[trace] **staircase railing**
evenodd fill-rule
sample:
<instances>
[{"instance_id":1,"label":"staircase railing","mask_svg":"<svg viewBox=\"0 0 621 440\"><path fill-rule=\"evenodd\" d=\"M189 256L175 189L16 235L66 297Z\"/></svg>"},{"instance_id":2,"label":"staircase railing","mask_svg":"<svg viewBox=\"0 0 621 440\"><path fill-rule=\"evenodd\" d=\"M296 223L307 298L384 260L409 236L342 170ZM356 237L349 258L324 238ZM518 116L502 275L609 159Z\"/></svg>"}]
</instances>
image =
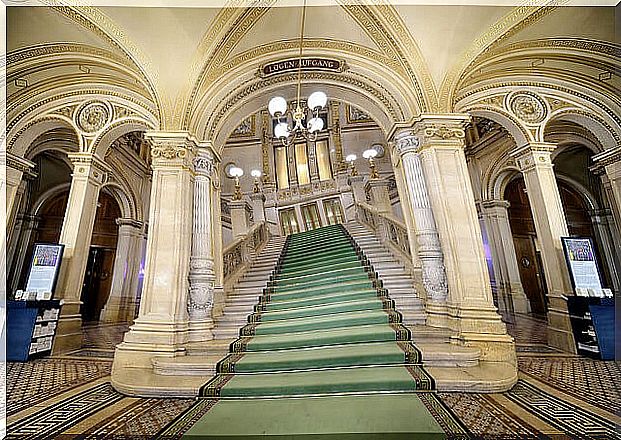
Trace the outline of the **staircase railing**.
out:
<instances>
[{"instance_id":1,"label":"staircase railing","mask_svg":"<svg viewBox=\"0 0 621 440\"><path fill-rule=\"evenodd\" d=\"M359 222L372 231L381 242L391 250L393 254L409 267L412 263L412 259L407 229L405 224L398 219L386 213L382 213L372 206L363 202L356 203L356 216Z\"/></svg>"},{"instance_id":2,"label":"staircase railing","mask_svg":"<svg viewBox=\"0 0 621 440\"><path fill-rule=\"evenodd\" d=\"M270 236L269 230L265 222L261 221L253 225L245 236L241 236L224 248L223 255L223 264L224 280L225 286L233 284L247 269L269 240Z\"/></svg>"}]
</instances>

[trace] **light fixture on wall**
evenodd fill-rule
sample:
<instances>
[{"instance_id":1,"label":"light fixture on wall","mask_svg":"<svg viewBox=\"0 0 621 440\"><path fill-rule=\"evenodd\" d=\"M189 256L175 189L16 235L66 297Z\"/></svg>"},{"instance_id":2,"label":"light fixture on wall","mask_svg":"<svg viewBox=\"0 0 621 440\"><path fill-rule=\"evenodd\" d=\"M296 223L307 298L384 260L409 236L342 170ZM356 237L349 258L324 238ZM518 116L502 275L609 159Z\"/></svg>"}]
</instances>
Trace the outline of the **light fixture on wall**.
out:
<instances>
[{"instance_id":1,"label":"light fixture on wall","mask_svg":"<svg viewBox=\"0 0 621 440\"><path fill-rule=\"evenodd\" d=\"M373 179L377 179L380 177L378 173L375 165L374 158L378 155L378 151L375 149L371 148L369 149L364 151L363 153L363 157L369 161L370 171L371 171L370 178Z\"/></svg>"},{"instance_id":2,"label":"light fixture on wall","mask_svg":"<svg viewBox=\"0 0 621 440\"><path fill-rule=\"evenodd\" d=\"M229 173L234 179L235 177L235 190L233 198L235 200L241 200L242 198L242 194L241 189L240 182L239 178L244 174L244 170L236 166L234 166L229 168Z\"/></svg>"},{"instance_id":3,"label":"light fixture on wall","mask_svg":"<svg viewBox=\"0 0 621 440\"><path fill-rule=\"evenodd\" d=\"M299 138L302 137L310 141L315 141L319 132L324 128L324 124L323 119L319 117L319 111L324 108L327 102L327 98L326 94L320 91L313 92L308 98L305 109L302 108L301 99L301 80L302 56L304 32L306 9L306 0L304 0L301 17L300 32L300 40L297 79L297 98L295 104L295 110L289 111L285 98L278 96L271 98L268 105L268 109L272 117L276 117L278 122L274 129L274 134L285 146L289 146ZM293 120L293 127L290 127L286 119L287 113L291 113Z\"/></svg>"},{"instance_id":4,"label":"light fixture on wall","mask_svg":"<svg viewBox=\"0 0 621 440\"><path fill-rule=\"evenodd\" d=\"M255 194L260 192L259 183L259 179L262 175L261 171L257 169L253 169L251 172L251 176L254 177L254 186L253 190Z\"/></svg>"},{"instance_id":5,"label":"light fixture on wall","mask_svg":"<svg viewBox=\"0 0 621 440\"><path fill-rule=\"evenodd\" d=\"M346 156L345 160L349 163L351 168L350 172L350 176L357 176L358 172L356 168L355 163L357 156L356 154L350 154Z\"/></svg>"}]
</instances>

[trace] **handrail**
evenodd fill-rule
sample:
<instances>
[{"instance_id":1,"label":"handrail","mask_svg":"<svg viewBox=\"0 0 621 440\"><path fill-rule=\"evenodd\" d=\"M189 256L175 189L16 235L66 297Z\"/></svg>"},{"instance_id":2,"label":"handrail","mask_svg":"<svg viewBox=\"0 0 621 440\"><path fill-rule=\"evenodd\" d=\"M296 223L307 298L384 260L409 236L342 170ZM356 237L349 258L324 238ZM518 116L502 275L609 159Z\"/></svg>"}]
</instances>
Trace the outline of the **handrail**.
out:
<instances>
[{"instance_id":1,"label":"handrail","mask_svg":"<svg viewBox=\"0 0 621 440\"><path fill-rule=\"evenodd\" d=\"M358 202L356 205L356 216L359 222L366 226L384 243L388 245L403 257L403 261L409 265L411 262L411 252L407 228L405 224L395 217L388 213L379 212L375 207L363 202Z\"/></svg>"},{"instance_id":2,"label":"handrail","mask_svg":"<svg viewBox=\"0 0 621 440\"><path fill-rule=\"evenodd\" d=\"M223 249L223 269L225 282L231 277L246 269L270 238L269 230L265 221L261 221L252 226L246 235L239 237Z\"/></svg>"}]
</instances>

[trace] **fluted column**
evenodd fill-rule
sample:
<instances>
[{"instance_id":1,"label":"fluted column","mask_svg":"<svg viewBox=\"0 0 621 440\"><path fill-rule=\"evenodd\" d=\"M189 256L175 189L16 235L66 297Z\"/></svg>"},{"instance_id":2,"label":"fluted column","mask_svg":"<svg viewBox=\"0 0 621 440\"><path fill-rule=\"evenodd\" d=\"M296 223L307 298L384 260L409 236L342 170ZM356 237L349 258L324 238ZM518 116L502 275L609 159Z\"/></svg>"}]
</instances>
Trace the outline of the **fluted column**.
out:
<instances>
[{"instance_id":1,"label":"fluted column","mask_svg":"<svg viewBox=\"0 0 621 440\"><path fill-rule=\"evenodd\" d=\"M152 357L157 356L173 357L185 354L185 345L188 340L188 302L190 257L192 244L194 176L194 159L196 152L196 141L187 132L145 132L145 139L151 142L152 170L152 185L150 197L149 226L147 243L145 273L138 317L125 335L122 343L116 347L112 376L112 381L117 389L132 393L137 391L132 389L136 369L152 370Z\"/></svg>"},{"instance_id":2,"label":"fluted column","mask_svg":"<svg viewBox=\"0 0 621 440\"><path fill-rule=\"evenodd\" d=\"M213 247L212 243L213 239L211 219L212 208L211 203L211 176L213 172L213 157L207 148L199 148L194 163L196 174L194 186L194 208L192 238L192 252L190 260L189 280L190 284L188 307L190 322L190 329L189 338L192 343L214 339L212 331L213 326L212 311L214 299L214 291L215 275L214 270Z\"/></svg>"},{"instance_id":3,"label":"fluted column","mask_svg":"<svg viewBox=\"0 0 621 440\"><path fill-rule=\"evenodd\" d=\"M139 276L142 253L143 231L143 223L132 219L120 218L115 221L118 226L118 237L110 293L109 297L101 313L100 320L104 322L131 322L134 317L139 285Z\"/></svg>"},{"instance_id":4,"label":"fluted column","mask_svg":"<svg viewBox=\"0 0 621 440\"><path fill-rule=\"evenodd\" d=\"M443 327L447 326L447 311L446 302L448 291L446 275L442 252L433 214L418 152L419 140L409 129L397 134L395 138L395 147L400 155L410 208L415 225L416 247L422 271L422 280L427 300L427 324L431 326Z\"/></svg>"},{"instance_id":5,"label":"fluted column","mask_svg":"<svg viewBox=\"0 0 621 440\"><path fill-rule=\"evenodd\" d=\"M530 304L522 287L508 214L509 202L504 200L488 200L481 203L483 218L486 226L498 290L500 295L507 296L511 301L513 311L519 313L530 313Z\"/></svg>"},{"instance_id":6,"label":"fluted column","mask_svg":"<svg viewBox=\"0 0 621 440\"><path fill-rule=\"evenodd\" d=\"M69 157L74 166L70 191L59 242L65 246L55 297L64 300L54 341L53 352L60 353L81 348L82 339L80 307L81 303L80 299L82 290L84 276L88 259L100 188L107 180L109 168L102 160L90 153L71 153Z\"/></svg>"},{"instance_id":7,"label":"fluted column","mask_svg":"<svg viewBox=\"0 0 621 440\"><path fill-rule=\"evenodd\" d=\"M568 230L551 158L551 152L556 148L556 144L540 143L532 143L515 150L511 155L515 158L524 178L530 206L533 216L538 243L541 254L547 287L548 307L548 343L553 346L569 352L575 352L574 340L568 312L566 296L573 294L560 238L568 235Z\"/></svg>"},{"instance_id":8,"label":"fluted column","mask_svg":"<svg viewBox=\"0 0 621 440\"><path fill-rule=\"evenodd\" d=\"M446 114L436 115L424 114L413 124L413 131L420 143L418 149L424 178L440 241L448 286L447 305L449 327L452 331L455 342L480 348L482 361L501 361L516 365L515 345L494 305L487 264L483 247L481 230L471 181L464 151L465 126L469 120L469 116L464 114ZM444 288L442 278L438 277L437 286ZM443 288L437 295L446 295Z\"/></svg>"}]
</instances>

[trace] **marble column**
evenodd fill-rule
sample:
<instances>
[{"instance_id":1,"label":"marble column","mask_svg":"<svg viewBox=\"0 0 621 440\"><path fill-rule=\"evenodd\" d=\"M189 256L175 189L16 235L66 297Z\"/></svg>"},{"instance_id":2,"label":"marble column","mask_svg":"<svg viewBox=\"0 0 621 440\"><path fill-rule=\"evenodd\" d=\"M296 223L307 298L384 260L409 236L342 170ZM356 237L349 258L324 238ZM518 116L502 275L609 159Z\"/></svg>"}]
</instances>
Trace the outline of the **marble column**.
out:
<instances>
[{"instance_id":1,"label":"marble column","mask_svg":"<svg viewBox=\"0 0 621 440\"><path fill-rule=\"evenodd\" d=\"M111 284L110 295L99 317L102 322L129 322L133 321L138 296L140 267L142 261L143 227L143 223L132 219L120 218L115 221L118 226L118 239Z\"/></svg>"},{"instance_id":2,"label":"marble column","mask_svg":"<svg viewBox=\"0 0 621 440\"><path fill-rule=\"evenodd\" d=\"M609 209L600 210L591 214L591 220L593 228L597 238L597 242L600 247L600 253L604 261L599 262L599 264L605 264L609 271L612 283L612 286L602 286L611 288L616 292L621 292L621 242L614 239L614 222Z\"/></svg>"},{"instance_id":3,"label":"marble column","mask_svg":"<svg viewBox=\"0 0 621 440\"><path fill-rule=\"evenodd\" d=\"M119 388L131 393L133 380L144 368L151 372L153 356L175 357L185 354L185 345L188 340L188 311L189 271L192 242L194 175L194 161L197 142L186 132L153 132L145 132L145 139L151 142L152 176L145 271L138 317L125 335L122 343L117 345L113 364L112 383Z\"/></svg>"},{"instance_id":4,"label":"marble column","mask_svg":"<svg viewBox=\"0 0 621 440\"><path fill-rule=\"evenodd\" d=\"M392 213L392 207L389 194L388 187L389 184L387 180L379 178L380 179L372 179L368 180L365 186L370 191L373 206L378 209L379 213Z\"/></svg>"},{"instance_id":5,"label":"marble column","mask_svg":"<svg viewBox=\"0 0 621 440\"><path fill-rule=\"evenodd\" d=\"M63 299L64 303L62 307L53 348L55 354L81 348L82 339L80 307L81 303L80 299L85 275L100 189L107 180L109 168L101 159L91 153L72 153L68 155L74 167L66 211L59 241L65 247L55 294L55 298Z\"/></svg>"},{"instance_id":6,"label":"marble column","mask_svg":"<svg viewBox=\"0 0 621 440\"><path fill-rule=\"evenodd\" d=\"M529 202L533 217L544 269L547 288L548 310L548 343L557 348L570 352L576 352L571 324L568 313L566 296L573 294L562 248L561 237L569 235L560 195L550 155L557 145L546 143L531 143L515 150L511 154L515 159L523 175Z\"/></svg>"},{"instance_id":7,"label":"marble column","mask_svg":"<svg viewBox=\"0 0 621 440\"><path fill-rule=\"evenodd\" d=\"M419 140L409 129L396 134L394 143L395 148L400 156L409 204L415 226L416 248L422 271L422 281L426 297L427 325L435 327L448 327L446 302L448 290L446 274L440 243L425 181L418 149L420 145Z\"/></svg>"},{"instance_id":8,"label":"marble column","mask_svg":"<svg viewBox=\"0 0 621 440\"><path fill-rule=\"evenodd\" d=\"M449 327L453 333L452 339L458 343L476 347L481 350L481 360L506 362L515 366L516 358L513 338L509 336L493 301L487 263L483 248L481 232L472 185L464 152L465 125L469 122L470 116L463 114L430 115L420 115L412 130L419 140L419 152L424 180L428 192L441 246L448 288L447 305ZM443 279L436 274L437 293L433 293L441 298L445 293Z\"/></svg>"},{"instance_id":9,"label":"marble column","mask_svg":"<svg viewBox=\"0 0 621 440\"><path fill-rule=\"evenodd\" d=\"M189 281L190 285L188 307L188 311L190 319L189 330L189 342L201 342L213 339L212 329L214 325L212 317L212 311L214 300L215 277L213 256L212 211L211 203L212 193L211 175L213 174L213 156L207 148L199 148L194 163L196 175L194 186L194 208L192 236L192 251L190 261Z\"/></svg>"},{"instance_id":10,"label":"marble column","mask_svg":"<svg viewBox=\"0 0 621 440\"><path fill-rule=\"evenodd\" d=\"M508 214L509 202L504 200L488 200L481 203L483 218L486 226L496 281L499 294L508 297L511 302L513 311L517 313L530 313L530 304L522 287Z\"/></svg>"},{"instance_id":11,"label":"marble column","mask_svg":"<svg viewBox=\"0 0 621 440\"><path fill-rule=\"evenodd\" d=\"M7 275L7 287L10 293L14 293L19 287L26 287L24 286L19 286L20 278L24 269L27 254L33 235L38 228L41 217L27 214L17 216L16 229L19 229L19 235L15 237L13 248L9 249L10 253L10 257Z\"/></svg>"}]
</instances>

